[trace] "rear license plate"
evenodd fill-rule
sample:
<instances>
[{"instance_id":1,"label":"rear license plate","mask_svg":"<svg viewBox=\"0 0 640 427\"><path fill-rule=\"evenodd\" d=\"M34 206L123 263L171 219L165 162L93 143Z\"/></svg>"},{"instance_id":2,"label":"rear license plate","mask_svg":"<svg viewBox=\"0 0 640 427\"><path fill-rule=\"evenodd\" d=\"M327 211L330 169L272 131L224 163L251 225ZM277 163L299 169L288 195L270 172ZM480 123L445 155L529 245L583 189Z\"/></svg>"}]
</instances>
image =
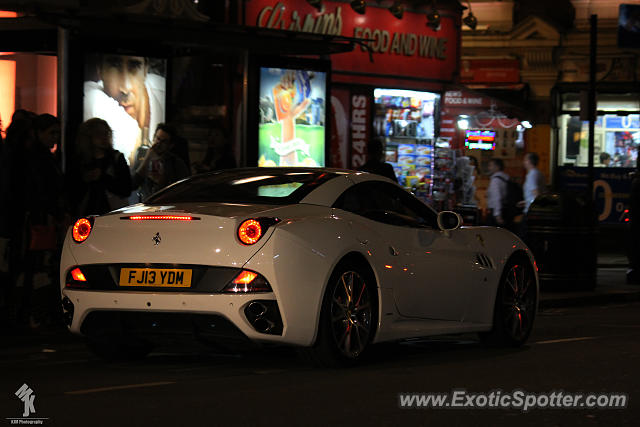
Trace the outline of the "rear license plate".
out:
<instances>
[{"instance_id":1,"label":"rear license plate","mask_svg":"<svg viewBox=\"0 0 640 427\"><path fill-rule=\"evenodd\" d=\"M163 269L141 268L122 268L120 272L119 286L165 287L182 287L186 288L191 286L192 269Z\"/></svg>"}]
</instances>

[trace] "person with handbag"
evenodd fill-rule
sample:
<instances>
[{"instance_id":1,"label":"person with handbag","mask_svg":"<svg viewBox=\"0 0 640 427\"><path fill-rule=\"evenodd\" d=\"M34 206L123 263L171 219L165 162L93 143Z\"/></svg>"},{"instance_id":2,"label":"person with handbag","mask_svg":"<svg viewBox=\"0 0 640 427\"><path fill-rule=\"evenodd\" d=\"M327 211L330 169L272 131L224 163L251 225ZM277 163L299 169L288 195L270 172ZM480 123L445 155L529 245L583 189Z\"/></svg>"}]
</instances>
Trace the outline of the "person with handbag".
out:
<instances>
[{"instance_id":1,"label":"person with handbag","mask_svg":"<svg viewBox=\"0 0 640 427\"><path fill-rule=\"evenodd\" d=\"M12 230L10 238L9 285L7 292L12 310L16 316L19 326L35 327L50 310L50 304L46 301L34 311L34 292L33 281L36 273L43 272L49 274L49 282L56 284L55 263L47 263L45 253L58 250L58 241L56 233L56 224L63 216L63 177L52 151L59 136L59 120L53 116L46 114L38 116L32 114L13 120L7 131L7 147L6 159L10 181L8 199L11 207L7 217ZM22 275L22 288L18 295L18 283ZM43 137L43 129L50 133L49 137Z\"/></svg>"},{"instance_id":2,"label":"person with handbag","mask_svg":"<svg viewBox=\"0 0 640 427\"><path fill-rule=\"evenodd\" d=\"M106 121L98 118L92 118L81 124L78 130L76 141L76 155L69 168L69 193L73 203L76 208L74 214L78 217L103 214L128 205L127 198L131 194L132 184L129 169L123 154L113 148L112 131Z\"/></svg>"}]
</instances>

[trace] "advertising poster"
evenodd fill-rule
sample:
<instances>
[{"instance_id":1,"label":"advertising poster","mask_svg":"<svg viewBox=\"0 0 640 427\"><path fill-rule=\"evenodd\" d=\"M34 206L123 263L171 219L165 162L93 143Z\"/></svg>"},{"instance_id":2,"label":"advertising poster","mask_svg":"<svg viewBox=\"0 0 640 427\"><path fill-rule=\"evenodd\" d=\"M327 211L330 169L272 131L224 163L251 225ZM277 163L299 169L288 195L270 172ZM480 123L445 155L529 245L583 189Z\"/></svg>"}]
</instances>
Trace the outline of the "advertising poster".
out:
<instances>
[{"instance_id":1,"label":"advertising poster","mask_svg":"<svg viewBox=\"0 0 640 427\"><path fill-rule=\"evenodd\" d=\"M157 125L165 120L166 84L166 60L145 57L114 54L93 54L85 56L85 67L83 99L83 121L96 117L105 120L112 129L114 148L123 153L129 164L133 164L140 147L150 146Z\"/></svg>"},{"instance_id":2,"label":"advertising poster","mask_svg":"<svg viewBox=\"0 0 640 427\"><path fill-rule=\"evenodd\" d=\"M328 120L331 120L331 132L329 146L329 158L331 166L336 168L347 169L350 126L349 114L350 108L350 90L346 88L337 88L334 86L331 90L330 102L331 108L331 113Z\"/></svg>"},{"instance_id":3,"label":"advertising poster","mask_svg":"<svg viewBox=\"0 0 640 427\"><path fill-rule=\"evenodd\" d=\"M611 224L623 224L627 215L625 211L629 208L631 186L631 180L630 169L610 168L594 168L594 187L593 194L595 207L599 222ZM587 188L588 168L582 167L562 166L557 169L558 188L579 194L585 192Z\"/></svg>"},{"instance_id":4,"label":"advertising poster","mask_svg":"<svg viewBox=\"0 0 640 427\"><path fill-rule=\"evenodd\" d=\"M262 167L289 166L325 167L325 130L326 108L326 73L314 71L262 67L260 71L259 130L258 165Z\"/></svg>"}]
</instances>

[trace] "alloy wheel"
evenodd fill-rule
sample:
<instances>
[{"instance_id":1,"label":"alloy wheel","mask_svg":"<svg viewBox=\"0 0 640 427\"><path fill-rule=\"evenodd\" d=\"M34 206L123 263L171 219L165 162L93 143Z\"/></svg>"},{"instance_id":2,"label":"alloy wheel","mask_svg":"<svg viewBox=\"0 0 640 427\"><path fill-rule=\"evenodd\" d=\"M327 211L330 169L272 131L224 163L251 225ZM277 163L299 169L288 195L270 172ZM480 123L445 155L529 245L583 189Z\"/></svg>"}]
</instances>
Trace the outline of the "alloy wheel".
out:
<instances>
[{"instance_id":1,"label":"alloy wheel","mask_svg":"<svg viewBox=\"0 0 640 427\"><path fill-rule=\"evenodd\" d=\"M532 327L535 314L536 294L534 279L532 275L525 265L521 264L513 264L507 274L503 286L502 298L503 310L503 319L505 331L510 335L513 340L518 341L525 340Z\"/></svg>"},{"instance_id":2,"label":"alloy wheel","mask_svg":"<svg viewBox=\"0 0 640 427\"><path fill-rule=\"evenodd\" d=\"M369 291L365 280L360 274L354 271L345 271L339 278L332 292L330 305L331 325L334 340L340 352L345 356L352 359L357 358L368 344L371 332L372 308Z\"/></svg>"}]
</instances>

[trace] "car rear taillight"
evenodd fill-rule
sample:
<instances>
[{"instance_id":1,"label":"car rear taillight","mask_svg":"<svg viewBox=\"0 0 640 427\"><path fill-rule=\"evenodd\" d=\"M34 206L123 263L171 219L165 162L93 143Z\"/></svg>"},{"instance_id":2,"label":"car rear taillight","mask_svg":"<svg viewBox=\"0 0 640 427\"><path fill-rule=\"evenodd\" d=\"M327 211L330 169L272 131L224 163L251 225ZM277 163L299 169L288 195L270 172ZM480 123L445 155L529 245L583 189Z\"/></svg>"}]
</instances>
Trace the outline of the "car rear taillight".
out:
<instances>
[{"instance_id":1,"label":"car rear taillight","mask_svg":"<svg viewBox=\"0 0 640 427\"><path fill-rule=\"evenodd\" d=\"M65 286L68 288L88 288L88 282L86 277L79 267L75 267L68 272L66 277Z\"/></svg>"},{"instance_id":2,"label":"car rear taillight","mask_svg":"<svg viewBox=\"0 0 640 427\"><path fill-rule=\"evenodd\" d=\"M243 222L240 226L238 230L238 236L241 242L246 245L251 245L257 242L262 236L262 228L259 222L253 219L248 219Z\"/></svg>"},{"instance_id":3,"label":"car rear taillight","mask_svg":"<svg viewBox=\"0 0 640 427\"><path fill-rule=\"evenodd\" d=\"M81 218L76 221L73 227L72 234L73 240L78 243L84 242L89 236L91 232L93 223L93 218Z\"/></svg>"},{"instance_id":4,"label":"car rear taillight","mask_svg":"<svg viewBox=\"0 0 640 427\"><path fill-rule=\"evenodd\" d=\"M238 229L238 237L241 243L245 245L252 245L258 242L265 233L268 227L281 221L277 218L252 218L246 220L241 223Z\"/></svg>"},{"instance_id":5,"label":"car rear taillight","mask_svg":"<svg viewBox=\"0 0 640 427\"><path fill-rule=\"evenodd\" d=\"M71 276L73 280L78 281L86 281L86 278L82 272L79 268L76 268L71 271Z\"/></svg>"},{"instance_id":6,"label":"car rear taillight","mask_svg":"<svg viewBox=\"0 0 640 427\"><path fill-rule=\"evenodd\" d=\"M221 291L228 293L239 293L262 292L271 292L272 290L267 280L261 274L247 270L243 270Z\"/></svg>"}]
</instances>

